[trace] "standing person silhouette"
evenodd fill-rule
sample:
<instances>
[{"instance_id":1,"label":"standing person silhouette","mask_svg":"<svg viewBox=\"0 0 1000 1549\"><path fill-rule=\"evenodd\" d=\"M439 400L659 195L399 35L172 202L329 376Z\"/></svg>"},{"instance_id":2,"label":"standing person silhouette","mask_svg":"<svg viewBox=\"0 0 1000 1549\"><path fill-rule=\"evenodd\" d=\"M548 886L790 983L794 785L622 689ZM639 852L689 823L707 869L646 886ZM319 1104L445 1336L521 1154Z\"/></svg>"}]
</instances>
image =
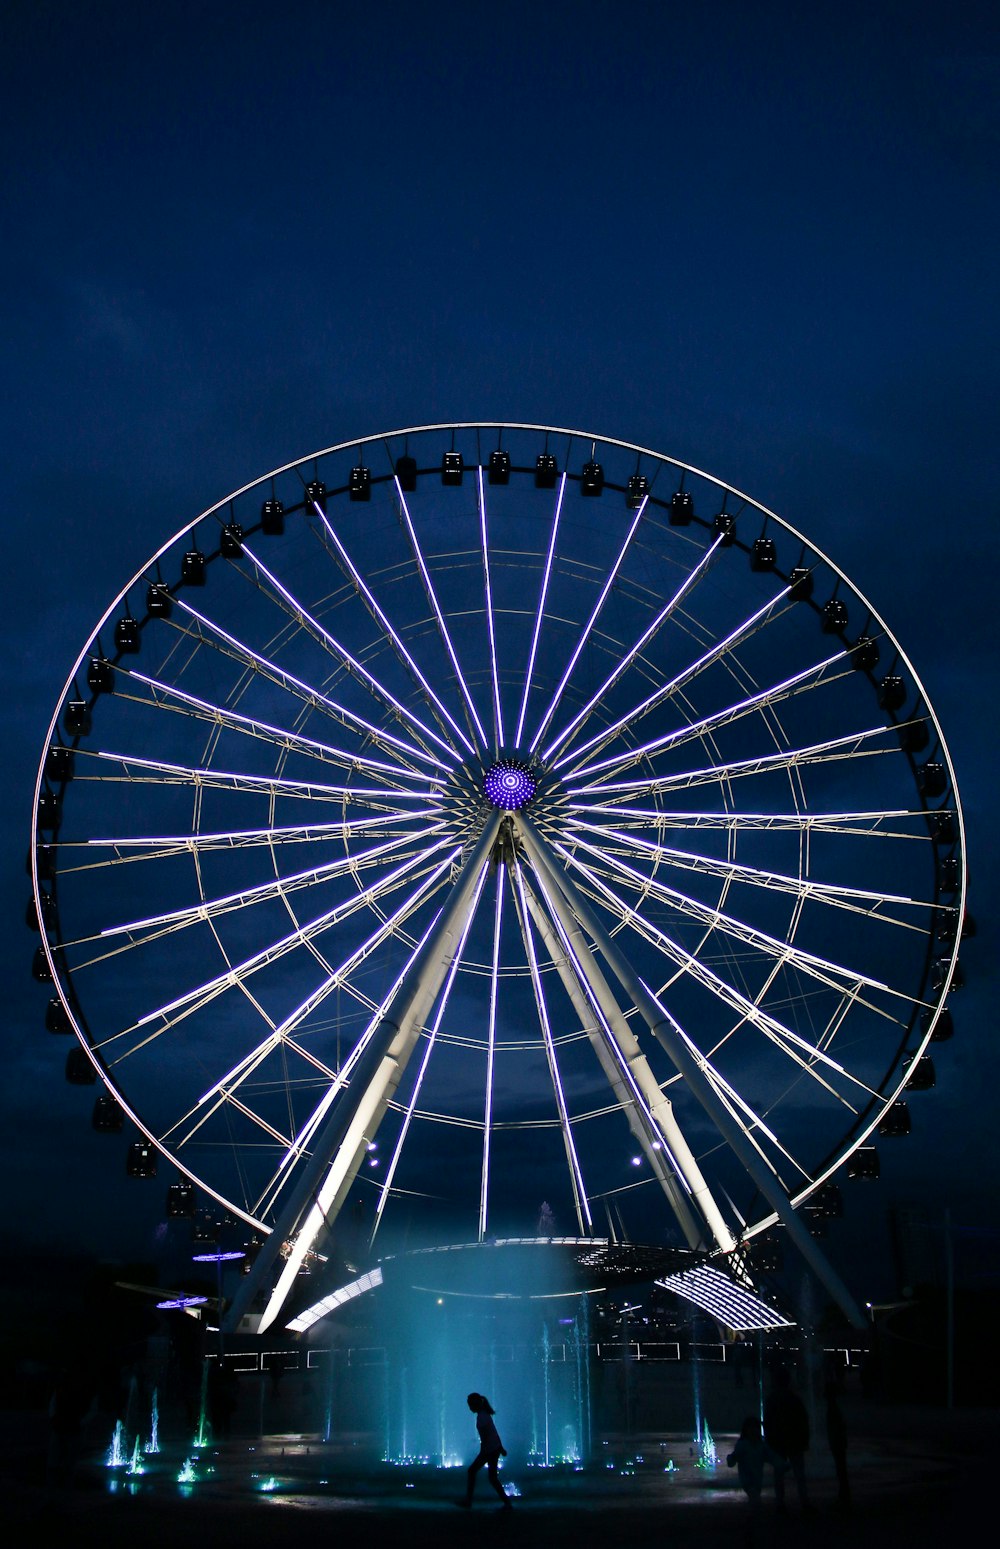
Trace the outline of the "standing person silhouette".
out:
<instances>
[{"instance_id":1,"label":"standing person silhouette","mask_svg":"<svg viewBox=\"0 0 1000 1549\"><path fill-rule=\"evenodd\" d=\"M785 1459L777 1454L763 1438L760 1420L750 1415L743 1422L739 1438L727 1458L728 1467L737 1467L740 1484L748 1499L749 1511L746 1536L748 1545L754 1545L757 1540L765 1463L772 1465L776 1481L787 1467Z\"/></svg>"},{"instance_id":2,"label":"standing person silhouette","mask_svg":"<svg viewBox=\"0 0 1000 1549\"><path fill-rule=\"evenodd\" d=\"M493 1420L494 1410L485 1396L474 1392L467 1396L468 1407L476 1416L476 1424L481 1450L468 1469L466 1497L459 1503L466 1508L471 1508L478 1470L485 1465L490 1483L500 1498L504 1509L511 1509L511 1503L498 1477L498 1465L500 1457L507 1455Z\"/></svg>"},{"instance_id":3,"label":"standing person silhouette","mask_svg":"<svg viewBox=\"0 0 1000 1549\"><path fill-rule=\"evenodd\" d=\"M809 1447L810 1435L808 1415L801 1399L793 1392L788 1371L780 1366L775 1372L772 1391L765 1404L763 1416L763 1433L765 1441L777 1453L787 1459L790 1470L794 1476L800 1504L804 1512L809 1510L805 1476L805 1454ZM776 1506L779 1512L785 1511L785 1486L784 1471L775 1471Z\"/></svg>"}]
</instances>

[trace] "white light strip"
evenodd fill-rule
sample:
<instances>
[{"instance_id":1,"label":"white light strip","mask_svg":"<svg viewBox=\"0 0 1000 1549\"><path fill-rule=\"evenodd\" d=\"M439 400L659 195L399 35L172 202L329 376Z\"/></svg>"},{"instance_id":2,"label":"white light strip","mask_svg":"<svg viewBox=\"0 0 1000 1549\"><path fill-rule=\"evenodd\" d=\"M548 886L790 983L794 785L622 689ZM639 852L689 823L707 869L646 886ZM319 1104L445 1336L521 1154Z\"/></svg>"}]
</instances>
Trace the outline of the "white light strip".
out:
<instances>
[{"instance_id":1,"label":"white light strip","mask_svg":"<svg viewBox=\"0 0 1000 1549\"><path fill-rule=\"evenodd\" d=\"M655 1284L700 1307L732 1332L747 1332L795 1326L791 1321L750 1291L736 1284L725 1273L704 1264L656 1280Z\"/></svg>"},{"instance_id":2,"label":"white light strip","mask_svg":"<svg viewBox=\"0 0 1000 1549\"><path fill-rule=\"evenodd\" d=\"M897 739L890 748L862 750L862 743L893 732L896 728L878 725L864 731L817 743L754 758L731 761L667 776L620 782L597 783L569 788L568 795L575 796L594 794L603 797L619 792L651 795L668 790L681 790L708 783L720 783L728 779L784 770L815 763L902 752Z\"/></svg>"},{"instance_id":3,"label":"white light strip","mask_svg":"<svg viewBox=\"0 0 1000 1549\"><path fill-rule=\"evenodd\" d=\"M408 844L416 843L420 837L415 834L406 834L352 855L338 857L334 860L285 877L277 877L235 893L201 901L197 904L151 917L146 917L102 930L99 939L109 938L116 935L158 927L180 928L197 920L206 920L237 907L250 906L258 902L281 897L306 885L334 879L344 872L369 865ZM446 825L437 823L428 832L432 834L440 833Z\"/></svg>"},{"instance_id":4,"label":"white light strip","mask_svg":"<svg viewBox=\"0 0 1000 1549\"><path fill-rule=\"evenodd\" d=\"M856 1109L820 1076L789 1044L799 1047L809 1056L861 1088L870 1097L878 1094L816 1046L810 1044L713 971L709 966L646 920L636 908L630 906L589 868L579 865L580 872L612 907L621 919L691 974L694 979L766 1036L787 1056L803 1067L808 1074L855 1114Z\"/></svg>"},{"instance_id":5,"label":"white light strip","mask_svg":"<svg viewBox=\"0 0 1000 1549\"><path fill-rule=\"evenodd\" d=\"M390 1002L439 919L442 911L438 910L431 919L423 935L413 949L382 1002L377 1008L348 1058L279 1165L278 1174L305 1149L336 1096L349 1082L354 1070L382 1020Z\"/></svg>"},{"instance_id":6,"label":"white light strip","mask_svg":"<svg viewBox=\"0 0 1000 1549\"><path fill-rule=\"evenodd\" d=\"M719 909L702 904L688 895L634 869L617 856L595 848L579 837L577 845L627 880L641 893L651 893L701 923L741 940L781 962L790 962L798 969L841 994L861 986L903 999L913 998L883 982L863 973L806 951L787 940L782 940ZM557 842L554 847L567 864L583 871L580 860Z\"/></svg>"},{"instance_id":7,"label":"white light strip","mask_svg":"<svg viewBox=\"0 0 1000 1549\"><path fill-rule=\"evenodd\" d=\"M635 658L671 616L699 579L704 575L722 540L720 535L685 579L680 588L654 619L633 647L617 664L612 672L597 691L574 718L545 750L543 757L547 763L559 747L563 745L589 716L593 709L619 680Z\"/></svg>"},{"instance_id":8,"label":"white light strip","mask_svg":"<svg viewBox=\"0 0 1000 1549\"><path fill-rule=\"evenodd\" d=\"M479 506L484 574L484 590L491 664L494 706L497 739L496 745L498 752L505 744L504 726L499 686L498 667L490 574L485 493L482 466L478 467Z\"/></svg>"},{"instance_id":9,"label":"white light strip","mask_svg":"<svg viewBox=\"0 0 1000 1549\"><path fill-rule=\"evenodd\" d=\"M304 608L248 547L245 543L244 552L287 602L300 622L305 623L314 636L330 646L352 673L366 683L372 693L384 701L398 714L405 718L423 735L437 743L452 758L454 754L453 748L399 700L360 662Z\"/></svg>"},{"instance_id":10,"label":"white light strip","mask_svg":"<svg viewBox=\"0 0 1000 1549\"><path fill-rule=\"evenodd\" d=\"M393 823L437 816L436 809L428 808L411 813L311 824L300 824L251 829L147 836L93 838L83 841L83 847L112 848L130 848L145 846L155 853L161 850L190 851L216 846L220 848L239 848L285 840L300 842L337 836L345 838L359 833L368 838L368 830L383 828Z\"/></svg>"},{"instance_id":11,"label":"white light strip","mask_svg":"<svg viewBox=\"0 0 1000 1549\"><path fill-rule=\"evenodd\" d=\"M548 708L530 746L530 751L534 752L548 728L561 700L562 694L618 574L633 536L644 513L648 500L647 494L637 510L616 560L610 570L600 594Z\"/></svg>"},{"instance_id":12,"label":"white light strip","mask_svg":"<svg viewBox=\"0 0 1000 1549\"><path fill-rule=\"evenodd\" d=\"M432 889L451 861L449 856L439 867L427 875L418 887L395 912L388 916L376 931L354 951L274 1029L272 1033L199 1098L197 1106L201 1106L225 1088L243 1072L245 1067L267 1054L291 1033L377 946L400 925L419 903L424 895Z\"/></svg>"},{"instance_id":13,"label":"white light strip","mask_svg":"<svg viewBox=\"0 0 1000 1549\"><path fill-rule=\"evenodd\" d=\"M763 689L701 719L681 726L642 745L578 767L574 771L574 778L580 778L622 765L637 762L644 757L663 752L714 732L762 709L771 707L802 692L809 692L838 680L852 671L847 667L835 677L822 677L827 669L845 663L848 653L844 650L813 664L779 683Z\"/></svg>"},{"instance_id":14,"label":"white light strip","mask_svg":"<svg viewBox=\"0 0 1000 1549\"><path fill-rule=\"evenodd\" d=\"M184 1006L194 999L217 989L234 985L247 973L311 938L320 931L329 927L360 905L368 904L393 886L414 868L412 858L385 876L379 883L294 930L232 968L168 1003L147 1014L132 1025L137 1029ZM425 859L443 847L447 840L441 840L429 848L424 855ZM460 850L460 846L450 852L448 859L452 859Z\"/></svg>"},{"instance_id":15,"label":"white light strip","mask_svg":"<svg viewBox=\"0 0 1000 1549\"><path fill-rule=\"evenodd\" d=\"M407 504L398 477L394 475L394 481L403 519L424 585L425 591L437 621L439 630L462 694L478 734L484 747L489 743L461 668L421 550Z\"/></svg>"},{"instance_id":16,"label":"white light strip","mask_svg":"<svg viewBox=\"0 0 1000 1549\"><path fill-rule=\"evenodd\" d=\"M779 602L786 598L790 588L786 586L758 610L668 682L662 685L637 706L611 725L603 729L555 766L562 767L567 764L575 766L586 754L607 741L623 728L632 726L647 713L690 682L699 674L725 654L734 645L747 637L768 621L768 617Z\"/></svg>"},{"instance_id":17,"label":"white light strip","mask_svg":"<svg viewBox=\"0 0 1000 1549\"><path fill-rule=\"evenodd\" d=\"M296 1332L304 1332L336 1308L380 1286L383 1282L382 1270L377 1267L371 1271L331 1293L286 1324L288 1330Z\"/></svg>"},{"instance_id":18,"label":"white light strip","mask_svg":"<svg viewBox=\"0 0 1000 1549\"><path fill-rule=\"evenodd\" d=\"M390 744L408 756L431 762L439 768L449 768L435 755L388 733L265 657L178 597L176 602L192 617L215 634L257 671L308 704L327 711L333 719L371 737L377 742ZM429 737L434 735L385 690L381 694L394 711L415 722L418 729ZM372 676L350 656L346 664L364 680ZM453 757L453 750L439 738L434 737L444 751ZM276 587L281 585L261 566ZM304 610L297 608L303 620L307 617ZM254 560L252 553L247 549L246 553ZM330 636L330 644L336 644Z\"/></svg>"},{"instance_id":19,"label":"white light strip","mask_svg":"<svg viewBox=\"0 0 1000 1549\"><path fill-rule=\"evenodd\" d=\"M633 858L646 857L655 868L663 863L685 870L697 871L701 875L712 875L793 894L832 906L840 904L850 907L849 901L867 902L877 905L893 903L928 909L934 906L928 902L908 896L825 883L807 877L766 871L759 868L652 843L635 834L631 835L603 825L570 820L574 831L590 833L605 841L612 840L622 845ZM890 923L905 924L875 910L861 910L863 914Z\"/></svg>"},{"instance_id":20,"label":"white light strip","mask_svg":"<svg viewBox=\"0 0 1000 1549\"><path fill-rule=\"evenodd\" d=\"M225 786L225 782L232 782L231 788L242 792L287 793L310 798L315 794L318 798L362 801L369 805L378 803L390 805L394 802L418 800L431 801L440 793L433 789L418 791L373 787L366 788L326 784L322 782L291 780L280 776L258 775L180 765L130 754L99 750L96 756L100 759L148 770L166 776L165 783L201 784Z\"/></svg>"},{"instance_id":21,"label":"white light strip","mask_svg":"<svg viewBox=\"0 0 1000 1549\"><path fill-rule=\"evenodd\" d=\"M534 667L550 577L567 479L565 471L561 477L536 616L514 745L519 747L522 738Z\"/></svg>"},{"instance_id":22,"label":"white light strip","mask_svg":"<svg viewBox=\"0 0 1000 1549\"><path fill-rule=\"evenodd\" d=\"M317 503L313 502L313 507L359 593L365 600L373 615L382 626L401 658L415 677L426 695L451 727L470 753L475 754L475 748L462 729L447 710L427 680L351 560L344 546L328 518Z\"/></svg>"}]
</instances>

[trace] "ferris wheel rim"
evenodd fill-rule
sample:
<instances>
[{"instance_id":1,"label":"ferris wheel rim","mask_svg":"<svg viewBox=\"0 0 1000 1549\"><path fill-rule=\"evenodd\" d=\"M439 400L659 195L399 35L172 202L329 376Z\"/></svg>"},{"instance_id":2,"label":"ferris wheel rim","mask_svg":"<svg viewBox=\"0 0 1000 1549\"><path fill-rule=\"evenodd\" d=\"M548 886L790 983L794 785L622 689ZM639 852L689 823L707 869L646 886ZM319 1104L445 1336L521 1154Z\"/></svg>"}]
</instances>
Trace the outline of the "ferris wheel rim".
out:
<instances>
[{"instance_id":1,"label":"ferris wheel rim","mask_svg":"<svg viewBox=\"0 0 1000 1549\"><path fill-rule=\"evenodd\" d=\"M355 437L292 461L245 484L186 523L151 556L114 598L79 654L59 696L48 730L34 786L31 853L32 888L36 906L41 912L43 891L38 865L39 832L35 816L46 781L45 766L47 752L57 734L60 714L92 645L131 589L147 578L152 568L201 522L218 513L241 495L251 492L282 473L299 472L303 466L339 452L411 436L462 431L508 430L565 436L644 455L660 463L704 479L717 488L729 492L803 544L814 561L823 564L844 581L892 646L916 691L935 734L935 744L948 775L949 810L954 812L960 853L965 854L965 833L961 799L950 753L937 714L907 653L878 613L838 564L783 518L726 481L680 460L619 439L566 428L513 422L471 421L410 427L361 438ZM105 1084L114 1092L126 1114L171 1163L219 1203L258 1230L270 1231L268 1224L218 1192L148 1128L103 1064L95 1058L95 1049L82 1034L73 1007L66 1002L62 979L43 929L41 940L56 989L83 1045ZM884 1112L900 1097L908 1082L903 1071L897 1081L863 1132L792 1200L797 1207L806 1201L875 1130ZM937 1003L934 1018L919 1043L918 1056L927 1048L948 993L947 984ZM963 919L966 901L966 871L963 866L956 908ZM773 1224L773 1217L747 1227L746 1236L752 1236ZM960 932L950 953L949 986L958 954Z\"/></svg>"}]
</instances>

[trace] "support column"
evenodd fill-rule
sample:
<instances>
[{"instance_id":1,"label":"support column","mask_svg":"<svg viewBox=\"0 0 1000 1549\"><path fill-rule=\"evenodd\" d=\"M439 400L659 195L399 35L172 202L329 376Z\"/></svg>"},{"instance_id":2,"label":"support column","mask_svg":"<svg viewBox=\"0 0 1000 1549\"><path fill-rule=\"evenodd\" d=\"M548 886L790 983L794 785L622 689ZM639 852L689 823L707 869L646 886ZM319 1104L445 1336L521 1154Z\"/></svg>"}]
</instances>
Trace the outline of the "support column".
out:
<instances>
[{"instance_id":1,"label":"support column","mask_svg":"<svg viewBox=\"0 0 1000 1549\"><path fill-rule=\"evenodd\" d=\"M656 1098L666 1101L637 1045L635 1054L629 1056L628 1045L635 1042L634 1036L619 1011L614 1025L602 1026L603 1012L597 1013L590 1004L575 967L565 951L529 880L525 877L525 893L529 911L583 1030L587 1034L609 1085L628 1122L629 1128L674 1212L689 1248L705 1248L705 1237L692 1212L687 1197L669 1167L664 1149L655 1149L654 1140L666 1149L666 1138L656 1125ZM653 1123L652 1131L628 1086L614 1050L614 1044L647 1103Z\"/></svg>"},{"instance_id":2,"label":"support column","mask_svg":"<svg viewBox=\"0 0 1000 1549\"><path fill-rule=\"evenodd\" d=\"M320 1231L335 1220L401 1078L443 981L472 904L477 880L497 837L502 815L494 810L464 864L436 924L414 958L376 1024L348 1084L313 1140L311 1153L281 1211L274 1228L261 1246L253 1268L235 1297L225 1321L226 1329L235 1328L268 1278L283 1244L292 1246L261 1320L259 1331L263 1332L281 1312L302 1263Z\"/></svg>"},{"instance_id":3,"label":"support column","mask_svg":"<svg viewBox=\"0 0 1000 1549\"><path fill-rule=\"evenodd\" d=\"M632 1073L647 1088L643 1092L659 1128L717 1247L725 1253L735 1248L735 1241L673 1113L672 1105L656 1081L639 1047L638 1042L567 903L559 877L537 846L533 833L529 836L523 824L526 851L536 871L549 882L547 900L557 916L586 982L607 1022Z\"/></svg>"},{"instance_id":4,"label":"support column","mask_svg":"<svg viewBox=\"0 0 1000 1549\"><path fill-rule=\"evenodd\" d=\"M583 929L592 937L608 965L697 1100L787 1230L799 1252L855 1328L867 1326L853 1297L806 1229L779 1182L754 1147L739 1122L722 1101L672 1018L661 1008L581 895L563 866L550 857L549 848L523 813L517 814L517 825L528 856L556 893L560 893Z\"/></svg>"}]
</instances>

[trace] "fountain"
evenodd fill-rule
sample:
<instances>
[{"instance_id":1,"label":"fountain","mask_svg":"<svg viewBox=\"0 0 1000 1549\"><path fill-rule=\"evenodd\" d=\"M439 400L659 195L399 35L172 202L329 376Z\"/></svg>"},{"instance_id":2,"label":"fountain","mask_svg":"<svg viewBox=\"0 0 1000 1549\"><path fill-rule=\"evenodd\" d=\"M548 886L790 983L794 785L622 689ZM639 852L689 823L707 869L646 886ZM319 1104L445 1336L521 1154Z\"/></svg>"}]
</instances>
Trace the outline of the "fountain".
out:
<instances>
[{"instance_id":1,"label":"fountain","mask_svg":"<svg viewBox=\"0 0 1000 1549\"><path fill-rule=\"evenodd\" d=\"M205 1449L210 1443L210 1428L207 1415L208 1399L209 1363L206 1357L202 1364L202 1369L198 1425L193 1444L196 1449Z\"/></svg>"},{"instance_id":2,"label":"fountain","mask_svg":"<svg viewBox=\"0 0 1000 1549\"><path fill-rule=\"evenodd\" d=\"M711 1434L707 1422L702 1420L700 1430L700 1434L696 1433L695 1440L695 1447L697 1455L695 1467L705 1470L710 1470L715 1468L717 1464L717 1453L714 1439Z\"/></svg>"},{"instance_id":3,"label":"fountain","mask_svg":"<svg viewBox=\"0 0 1000 1549\"><path fill-rule=\"evenodd\" d=\"M106 1466L110 1468L119 1468L124 1467L127 1461L126 1448L126 1435L123 1421L118 1420L115 1425L111 1444L106 1457Z\"/></svg>"},{"instance_id":4,"label":"fountain","mask_svg":"<svg viewBox=\"0 0 1000 1549\"><path fill-rule=\"evenodd\" d=\"M384 1338L386 1364L382 1371L384 1458L389 1462L451 1467L468 1462L474 1454L477 1434L465 1400L470 1390L484 1392L496 1410L498 1427L511 1456L539 1468L578 1463L590 1450L589 1314L585 1301L546 1244L523 1239L513 1250L484 1245L460 1251L408 1256L401 1274L387 1270L375 1313ZM370 1386L369 1402L378 1396L374 1385Z\"/></svg>"},{"instance_id":5,"label":"fountain","mask_svg":"<svg viewBox=\"0 0 1000 1549\"><path fill-rule=\"evenodd\" d=\"M145 1445L145 1454L154 1455L160 1452L158 1426L159 1422L158 1407L158 1390L154 1387L151 1403L151 1432L149 1441Z\"/></svg>"}]
</instances>

